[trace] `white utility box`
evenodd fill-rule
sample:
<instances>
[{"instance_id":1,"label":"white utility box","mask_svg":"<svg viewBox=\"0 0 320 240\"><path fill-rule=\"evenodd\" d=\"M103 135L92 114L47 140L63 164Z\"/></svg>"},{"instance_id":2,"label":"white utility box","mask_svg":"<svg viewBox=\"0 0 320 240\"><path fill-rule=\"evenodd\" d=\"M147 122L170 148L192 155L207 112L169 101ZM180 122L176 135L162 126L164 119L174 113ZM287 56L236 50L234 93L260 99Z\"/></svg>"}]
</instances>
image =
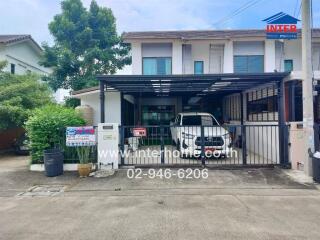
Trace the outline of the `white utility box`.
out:
<instances>
[{"instance_id":1,"label":"white utility box","mask_svg":"<svg viewBox=\"0 0 320 240\"><path fill-rule=\"evenodd\" d=\"M98 165L100 169L108 169L112 168L114 169L118 169L120 155L119 154L119 124L117 123L99 123L98 126Z\"/></svg>"}]
</instances>

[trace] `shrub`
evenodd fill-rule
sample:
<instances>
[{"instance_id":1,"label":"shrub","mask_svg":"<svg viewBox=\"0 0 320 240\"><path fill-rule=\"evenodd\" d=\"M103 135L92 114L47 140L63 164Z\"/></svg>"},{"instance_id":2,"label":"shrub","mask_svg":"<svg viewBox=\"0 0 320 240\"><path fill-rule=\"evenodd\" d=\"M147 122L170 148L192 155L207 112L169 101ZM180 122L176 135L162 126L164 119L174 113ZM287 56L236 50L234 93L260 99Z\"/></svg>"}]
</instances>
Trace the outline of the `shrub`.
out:
<instances>
[{"instance_id":1,"label":"shrub","mask_svg":"<svg viewBox=\"0 0 320 240\"><path fill-rule=\"evenodd\" d=\"M63 104L67 107L73 108L77 108L76 107L81 105L81 103L80 99L72 98L73 97L69 97L65 99L65 104Z\"/></svg>"},{"instance_id":2,"label":"shrub","mask_svg":"<svg viewBox=\"0 0 320 240\"><path fill-rule=\"evenodd\" d=\"M64 148L65 144L65 128L68 126L81 126L85 125L85 120L77 113L76 113L74 109L65 107L58 105L49 105L41 108L36 109L26 123L26 128L30 141L31 157L32 163L42 162L43 158L43 151L55 147Z\"/></svg>"},{"instance_id":3,"label":"shrub","mask_svg":"<svg viewBox=\"0 0 320 240\"><path fill-rule=\"evenodd\" d=\"M11 128L19 127L23 127L24 122L26 121L34 109L52 103L52 94L48 87L46 83L39 81L39 76L32 74L19 75L1 72L0 73L0 131L5 130ZM0 66L1 68L1 61Z\"/></svg>"}]
</instances>

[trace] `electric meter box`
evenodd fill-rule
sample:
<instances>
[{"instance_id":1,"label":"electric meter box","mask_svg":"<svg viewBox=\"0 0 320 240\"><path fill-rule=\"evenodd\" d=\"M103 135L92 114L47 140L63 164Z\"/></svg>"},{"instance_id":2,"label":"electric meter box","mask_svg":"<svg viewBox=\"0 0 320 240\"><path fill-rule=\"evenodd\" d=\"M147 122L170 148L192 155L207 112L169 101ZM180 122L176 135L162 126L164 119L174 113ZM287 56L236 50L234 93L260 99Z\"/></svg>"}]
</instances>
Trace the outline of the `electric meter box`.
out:
<instances>
[{"instance_id":1,"label":"electric meter box","mask_svg":"<svg viewBox=\"0 0 320 240\"><path fill-rule=\"evenodd\" d=\"M117 123L99 123L98 126L98 164L101 170L102 169L108 169L112 168L114 169L118 169L120 155L119 154L119 124Z\"/></svg>"}]
</instances>

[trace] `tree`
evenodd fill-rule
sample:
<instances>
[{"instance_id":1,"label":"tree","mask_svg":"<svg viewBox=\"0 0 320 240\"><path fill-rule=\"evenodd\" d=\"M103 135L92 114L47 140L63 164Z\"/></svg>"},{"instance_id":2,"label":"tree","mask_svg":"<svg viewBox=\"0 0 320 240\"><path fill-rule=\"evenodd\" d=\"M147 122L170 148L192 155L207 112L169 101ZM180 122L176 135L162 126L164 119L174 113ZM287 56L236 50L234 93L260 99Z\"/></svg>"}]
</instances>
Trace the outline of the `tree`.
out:
<instances>
[{"instance_id":1,"label":"tree","mask_svg":"<svg viewBox=\"0 0 320 240\"><path fill-rule=\"evenodd\" d=\"M49 25L49 29L54 38L54 44L51 48L48 44L43 44L44 54L41 64L46 67L53 67L53 73L46 79L51 87L55 90L61 87L76 90L98 85L96 78L96 74L114 74L117 70L130 63L131 59L128 54L130 49L128 44L124 44L121 37L117 35L115 20L111 9L103 7L99 7L94 0L91 3L89 10L85 8L80 0L65 0L61 2L62 13L55 16L53 21Z\"/></svg>"},{"instance_id":2,"label":"tree","mask_svg":"<svg viewBox=\"0 0 320 240\"><path fill-rule=\"evenodd\" d=\"M4 130L13 127L22 127L24 123L30 115L32 110L38 107L42 106L51 102L51 93L46 83L39 82L39 76L31 74L23 75L15 75L8 73L2 72L0 68L0 130Z\"/></svg>"}]
</instances>

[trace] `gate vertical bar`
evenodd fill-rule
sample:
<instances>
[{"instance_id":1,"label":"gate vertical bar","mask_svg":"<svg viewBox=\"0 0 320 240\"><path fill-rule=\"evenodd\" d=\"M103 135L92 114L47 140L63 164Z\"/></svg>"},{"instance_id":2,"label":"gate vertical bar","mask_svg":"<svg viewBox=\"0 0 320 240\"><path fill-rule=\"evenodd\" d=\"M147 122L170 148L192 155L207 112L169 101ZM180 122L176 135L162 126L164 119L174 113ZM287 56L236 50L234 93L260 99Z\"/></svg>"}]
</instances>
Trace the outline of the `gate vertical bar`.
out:
<instances>
[{"instance_id":1,"label":"gate vertical bar","mask_svg":"<svg viewBox=\"0 0 320 240\"><path fill-rule=\"evenodd\" d=\"M161 164L164 164L164 129L163 125L160 125L160 145L161 143L160 152Z\"/></svg>"},{"instance_id":2,"label":"gate vertical bar","mask_svg":"<svg viewBox=\"0 0 320 240\"><path fill-rule=\"evenodd\" d=\"M105 122L105 86L104 82L100 80L100 108L100 122L103 123Z\"/></svg>"},{"instance_id":3,"label":"gate vertical bar","mask_svg":"<svg viewBox=\"0 0 320 240\"><path fill-rule=\"evenodd\" d=\"M204 126L201 126L201 158L202 166L205 166L205 147L204 132Z\"/></svg>"},{"instance_id":4,"label":"gate vertical bar","mask_svg":"<svg viewBox=\"0 0 320 240\"><path fill-rule=\"evenodd\" d=\"M124 165L124 158L125 154L124 152L125 136L125 127L122 125L119 126L120 134L120 159L121 165Z\"/></svg>"},{"instance_id":5,"label":"gate vertical bar","mask_svg":"<svg viewBox=\"0 0 320 240\"><path fill-rule=\"evenodd\" d=\"M246 133L246 127L245 125L241 125L241 129L242 143L242 164L245 165L247 164L247 148Z\"/></svg>"}]
</instances>

